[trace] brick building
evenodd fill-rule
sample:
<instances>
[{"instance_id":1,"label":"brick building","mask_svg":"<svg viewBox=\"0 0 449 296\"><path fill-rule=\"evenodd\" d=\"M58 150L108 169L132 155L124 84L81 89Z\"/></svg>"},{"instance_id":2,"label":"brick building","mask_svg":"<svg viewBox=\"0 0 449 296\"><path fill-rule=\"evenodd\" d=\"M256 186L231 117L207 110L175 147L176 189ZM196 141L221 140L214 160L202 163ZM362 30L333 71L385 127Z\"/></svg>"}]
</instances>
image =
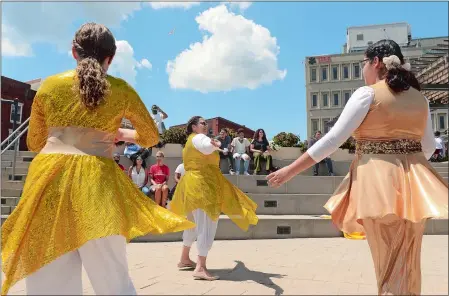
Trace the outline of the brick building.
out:
<instances>
[{"instance_id":1,"label":"brick building","mask_svg":"<svg viewBox=\"0 0 449 296\"><path fill-rule=\"evenodd\" d=\"M214 135L214 136L218 135L221 129L224 128L231 129L235 131L236 131L241 128L244 130L245 137L248 138L253 138L255 131L251 129L246 127L245 125L241 125L221 117L214 117L216 118L207 119L206 121L208 124L209 131L209 135ZM173 127L178 127L185 128L187 124L183 124L181 125L171 126Z\"/></svg>"},{"instance_id":2,"label":"brick building","mask_svg":"<svg viewBox=\"0 0 449 296\"><path fill-rule=\"evenodd\" d=\"M13 118L14 106L3 100L18 100L18 120L16 123L16 127L20 126L24 121L30 117L32 103L35 95L36 91L32 89L30 84L22 82L3 76L1 76L1 99L2 97L1 106L1 141L7 138L13 131ZM25 133L19 141L19 149L22 151L27 151L26 140L27 133Z\"/></svg>"}]
</instances>

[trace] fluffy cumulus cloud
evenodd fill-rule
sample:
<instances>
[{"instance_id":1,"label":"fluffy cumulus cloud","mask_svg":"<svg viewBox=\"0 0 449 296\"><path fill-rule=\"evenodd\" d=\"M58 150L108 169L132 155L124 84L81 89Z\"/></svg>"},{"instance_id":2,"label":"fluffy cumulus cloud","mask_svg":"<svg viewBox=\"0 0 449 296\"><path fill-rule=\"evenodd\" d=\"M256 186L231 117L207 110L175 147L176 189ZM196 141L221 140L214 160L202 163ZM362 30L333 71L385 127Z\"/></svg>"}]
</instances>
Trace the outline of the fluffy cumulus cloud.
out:
<instances>
[{"instance_id":1,"label":"fluffy cumulus cloud","mask_svg":"<svg viewBox=\"0 0 449 296\"><path fill-rule=\"evenodd\" d=\"M69 2L51 2L3 3L2 43L2 56L33 56L32 45L40 43L47 43L56 45L62 53L67 53L71 59L71 40L80 20L93 20L112 28L120 26L121 22L125 21L136 11L142 8L142 3L132 2L115 2L111 3L82 1L77 3ZM134 86L136 82L137 70L152 69L151 63L146 59L136 60L132 46L125 40L118 40L117 45L117 52L111 67L111 73L121 77ZM17 19L17 15L22 16Z\"/></svg>"},{"instance_id":2,"label":"fluffy cumulus cloud","mask_svg":"<svg viewBox=\"0 0 449 296\"><path fill-rule=\"evenodd\" d=\"M112 63L110 67L109 72L111 74L122 78L132 85L136 84L137 69L146 68L151 70L152 66L150 62L146 59L143 59L139 62L135 57L133 48L128 41L124 40L116 40L117 49L116 54Z\"/></svg>"},{"instance_id":3,"label":"fluffy cumulus cloud","mask_svg":"<svg viewBox=\"0 0 449 296\"><path fill-rule=\"evenodd\" d=\"M76 26L74 24L82 20L94 20L107 26L111 27L115 27L119 26L121 22L129 18L134 11L141 9L141 3L133 2L117 2L111 3L82 1L77 3L49 1L50 2L13 2L3 3L2 8L2 52L3 56L28 56L32 55L32 45L39 43L51 43L56 45L60 50L64 52L68 50Z\"/></svg>"},{"instance_id":4,"label":"fluffy cumulus cloud","mask_svg":"<svg viewBox=\"0 0 449 296\"><path fill-rule=\"evenodd\" d=\"M189 49L184 50L173 60L168 61L166 70L169 75L170 86L175 89L190 89L202 92L228 91L241 88L254 89L264 84L270 84L274 81L284 79L287 71L278 69L278 59L279 49L276 38L272 37L268 29L249 20L240 15L235 14L229 11L225 4L209 9L200 14L196 19L200 29L208 33L201 42L191 44Z\"/></svg>"}]
</instances>

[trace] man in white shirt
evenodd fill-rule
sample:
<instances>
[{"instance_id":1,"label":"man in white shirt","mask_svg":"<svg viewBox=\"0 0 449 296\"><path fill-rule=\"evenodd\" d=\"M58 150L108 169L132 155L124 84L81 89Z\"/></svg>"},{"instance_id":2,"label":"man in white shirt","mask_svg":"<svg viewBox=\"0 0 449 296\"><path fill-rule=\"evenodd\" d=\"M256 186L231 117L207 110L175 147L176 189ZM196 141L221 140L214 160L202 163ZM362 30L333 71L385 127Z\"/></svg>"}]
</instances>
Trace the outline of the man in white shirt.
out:
<instances>
[{"instance_id":1,"label":"man in white shirt","mask_svg":"<svg viewBox=\"0 0 449 296\"><path fill-rule=\"evenodd\" d=\"M435 153L439 153L439 154L441 157L445 157L446 154L445 147L444 143L441 137L441 135L439 131L437 131L434 133L436 145L436 149L439 152L435 151Z\"/></svg>"},{"instance_id":2,"label":"man in white shirt","mask_svg":"<svg viewBox=\"0 0 449 296\"><path fill-rule=\"evenodd\" d=\"M175 171L175 175L174 180L175 180L175 184L171 190L169 198L171 200L174 193L176 189L176 187L180 180L185 174L185 171L184 164L182 163L178 165Z\"/></svg>"},{"instance_id":3,"label":"man in white shirt","mask_svg":"<svg viewBox=\"0 0 449 296\"><path fill-rule=\"evenodd\" d=\"M231 144L231 148L234 160L235 160L235 164L234 165L236 174L239 175L240 173L240 163L242 159L244 162L244 175L249 175L248 170L249 166L250 158L248 154L248 149L250 145L250 142L245 138L244 137L244 130L240 128L237 132L238 133L238 137L234 138Z\"/></svg>"},{"instance_id":4,"label":"man in white shirt","mask_svg":"<svg viewBox=\"0 0 449 296\"><path fill-rule=\"evenodd\" d=\"M155 105L153 105L151 109L151 115L153 119L154 120L159 132L159 135L162 135L165 130L165 126L163 121L168 118L168 116L159 106Z\"/></svg>"}]
</instances>

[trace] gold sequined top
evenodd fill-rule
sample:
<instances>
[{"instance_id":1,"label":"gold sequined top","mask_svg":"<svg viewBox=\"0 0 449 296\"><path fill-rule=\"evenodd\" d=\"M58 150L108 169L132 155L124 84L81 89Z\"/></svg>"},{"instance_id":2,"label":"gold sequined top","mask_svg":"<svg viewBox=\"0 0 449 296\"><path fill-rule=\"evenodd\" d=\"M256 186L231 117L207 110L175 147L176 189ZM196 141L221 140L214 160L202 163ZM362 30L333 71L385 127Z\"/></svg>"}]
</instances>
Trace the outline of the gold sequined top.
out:
<instances>
[{"instance_id":1,"label":"gold sequined top","mask_svg":"<svg viewBox=\"0 0 449 296\"><path fill-rule=\"evenodd\" d=\"M115 134L121 123L123 117L131 121L137 133L136 143L144 147L152 147L158 143L158 131L146 107L134 89L122 79L113 77L108 75L107 79L110 83L110 94L105 99L103 104L93 110L87 109L76 95L72 89L76 71L72 70L49 77L43 82L38 91L33 103L33 115L30 120L27 142L28 147L30 151L38 152L43 148L47 141L48 129L51 127L64 127L73 126L90 128Z\"/></svg>"},{"instance_id":2,"label":"gold sequined top","mask_svg":"<svg viewBox=\"0 0 449 296\"><path fill-rule=\"evenodd\" d=\"M180 231L194 227L193 223L159 206L141 192L111 158L115 136L123 117L129 119L136 130L138 144L144 147L150 147L158 143L158 133L154 122L136 92L123 80L108 76L111 85L110 93L105 99L104 103L92 111L85 108L72 90L74 82L74 70L50 77L45 80L37 93L33 104L27 141L29 149L39 153L31 163L19 204L2 226L2 268L6 277L2 286L2 295L7 294L10 286L63 255L77 249L90 240L116 235L123 235L128 240L151 233L158 234Z\"/></svg>"}]
</instances>

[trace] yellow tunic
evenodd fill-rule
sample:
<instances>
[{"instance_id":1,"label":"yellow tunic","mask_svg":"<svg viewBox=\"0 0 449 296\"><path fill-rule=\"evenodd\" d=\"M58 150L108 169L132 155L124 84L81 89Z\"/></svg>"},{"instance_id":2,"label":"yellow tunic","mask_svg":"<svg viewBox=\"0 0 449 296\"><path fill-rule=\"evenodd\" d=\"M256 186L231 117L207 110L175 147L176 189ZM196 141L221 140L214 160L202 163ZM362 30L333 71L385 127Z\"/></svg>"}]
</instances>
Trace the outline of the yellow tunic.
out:
<instances>
[{"instance_id":1,"label":"yellow tunic","mask_svg":"<svg viewBox=\"0 0 449 296\"><path fill-rule=\"evenodd\" d=\"M256 225L258 221L256 213L257 204L231 183L223 176L219 168L219 153L215 152L209 155L205 155L196 149L193 145L192 140L195 134L189 136L183 152L183 160L186 172L178 184L172 201L169 206L174 213L185 216L189 213L196 209L201 209L214 221L218 219L221 213L228 215L237 226L246 231L250 225Z\"/></svg>"},{"instance_id":2,"label":"yellow tunic","mask_svg":"<svg viewBox=\"0 0 449 296\"><path fill-rule=\"evenodd\" d=\"M21 199L17 207L2 226L2 268L6 278L2 286L2 295L6 294L12 285L64 254L77 249L90 240L113 235L124 235L127 240L150 233L158 234L181 231L195 226L194 224L157 205L142 193L120 169L111 158L98 156L60 153L46 153L42 150L31 163ZM74 94L72 87L74 83L75 71L70 71L47 78L42 84L34 99L28 133L27 143L30 151L39 152L46 146L50 130L59 129L85 129L111 136L110 147L123 117L131 121L137 132L136 142L143 147L150 147L158 143L158 133L155 125L145 106L135 91L123 80L108 76L111 91L104 103L92 111L87 110ZM104 143L102 138L91 143Z\"/></svg>"}]
</instances>

